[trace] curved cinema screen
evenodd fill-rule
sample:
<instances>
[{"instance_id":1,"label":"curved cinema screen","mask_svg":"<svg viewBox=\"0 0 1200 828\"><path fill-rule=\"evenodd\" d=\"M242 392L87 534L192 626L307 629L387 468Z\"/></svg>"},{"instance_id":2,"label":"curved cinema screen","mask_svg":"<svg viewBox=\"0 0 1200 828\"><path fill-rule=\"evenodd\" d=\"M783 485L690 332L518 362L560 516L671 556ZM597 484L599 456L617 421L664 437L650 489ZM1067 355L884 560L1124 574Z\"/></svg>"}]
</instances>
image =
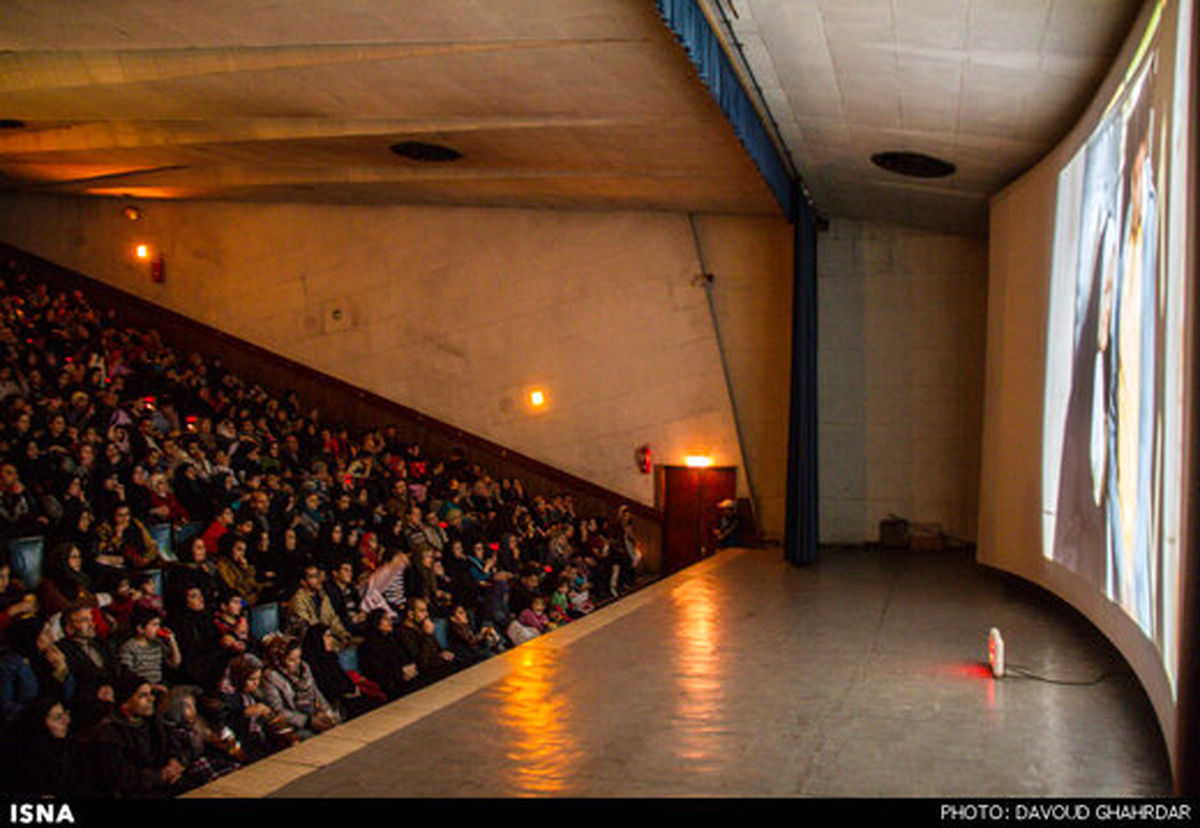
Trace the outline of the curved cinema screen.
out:
<instances>
[{"instance_id":1,"label":"curved cinema screen","mask_svg":"<svg viewBox=\"0 0 1200 828\"><path fill-rule=\"evenodd\" d=\"M1193 27L1194 0L1149 0L1096 98L1074 129L1044 160L992 200L990 232L988 374L986 382L979 560L1041 583L1077 607L1109 637L1134 668L1155 707L1173 758L1180 652L1182 564L1189 553L1185 510L1191 419L1192 326L1189 275L1193 273L1194 161L1189 152L1194 135Z\"/></svg>"},{"instance_id":2,"label":"curved cinema screen","mask_svg":"<svg viewBox=\"0 0 1200 828\"><path fill-rule=\"evenodd\" d=\"M1046 557L1071 569L1123 609L1159 650L1172 682L1175 676L1182 471L1178 465L1183 453L1184 256L1176 249L1185 212L1171 195L1174 100L1173 48L1166 3L1159 3L1117 88L1092 131L1058 175L1048 319L1042 465L1043 551Z\"/></svg>"}]
</instances>

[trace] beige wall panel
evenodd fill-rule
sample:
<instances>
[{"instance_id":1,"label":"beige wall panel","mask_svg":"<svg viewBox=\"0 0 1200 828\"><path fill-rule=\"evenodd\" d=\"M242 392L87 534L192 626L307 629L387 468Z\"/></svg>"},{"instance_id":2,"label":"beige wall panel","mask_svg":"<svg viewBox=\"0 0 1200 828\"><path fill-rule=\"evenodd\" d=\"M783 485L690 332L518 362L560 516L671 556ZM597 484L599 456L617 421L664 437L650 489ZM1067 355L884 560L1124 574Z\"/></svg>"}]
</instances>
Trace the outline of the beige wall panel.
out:
<instances>
[{"instance_id":1,"label":"beige wall panel","mask_svg":"<svg viewBox=\"0 0 1200 828\"><path fill-rule=\"evenodd\" d=\"M853 543L878 537L878 521L892 513L919 523L935 523L956 539L975 540L986 306L987 249L985 240L837 219L819 239L819 458L821 493L821 541L831 543Z\"/></svg>"},{"instance_id":2,"label":"beige wall panel","mask_svg":"<svg viewBox=\"0 0 1200 828\"><path fill-rule=\"evenodd\" d=\"M766 537L782 541L786 516L787 450L790 399L792 287L793 277L793 229L786 221L744 216L700 216L695 222L706 266L713 276L712 293L740 428L760 526Z\"/></svg>"}]
</instances>

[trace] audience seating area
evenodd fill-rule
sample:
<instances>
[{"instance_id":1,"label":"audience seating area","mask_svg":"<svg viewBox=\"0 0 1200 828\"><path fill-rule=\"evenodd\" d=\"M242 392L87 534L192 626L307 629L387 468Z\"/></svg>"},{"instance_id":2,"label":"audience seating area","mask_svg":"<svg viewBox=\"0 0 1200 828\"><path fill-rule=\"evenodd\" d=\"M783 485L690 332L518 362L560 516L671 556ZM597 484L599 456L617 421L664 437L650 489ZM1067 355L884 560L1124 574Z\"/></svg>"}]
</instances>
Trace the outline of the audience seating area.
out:
<instances>
[{"instance_id":1,"label":"audience seating area","mask_svg":"<svg viewBox=\"0 0 1200 828\"><path fill-rule=\"evenodd\" d=\"M631 516L622 506L605 515L578 515L568 493L529 494L520 478L497 479L462 446L432 457L393 424L355 431L327 422L293 392L273 392L226 369L219 359L166 347L156 332L126 326L114 312L94 307L82 291L53 290L12 259L0 266L0 617L0 726L9 749L0 754L0 785L10 796L175 796L580 617L631 589L644 574Z\"/></svg>"}]
</instances>

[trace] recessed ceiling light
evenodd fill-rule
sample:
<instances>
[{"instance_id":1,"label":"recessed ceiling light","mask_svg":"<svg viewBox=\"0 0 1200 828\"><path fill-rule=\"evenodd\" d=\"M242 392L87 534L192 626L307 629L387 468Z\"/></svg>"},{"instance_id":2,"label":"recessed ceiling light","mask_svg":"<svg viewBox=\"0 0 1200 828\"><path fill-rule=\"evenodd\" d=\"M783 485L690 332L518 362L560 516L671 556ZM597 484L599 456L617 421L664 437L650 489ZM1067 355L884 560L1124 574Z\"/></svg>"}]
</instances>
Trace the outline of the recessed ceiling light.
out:
<instances>
[{"instance_id":1,"label":"recessed ceiling light","mask_svg":"<svg viewBox=\"0 0 1200 828\"><path fill-rule=\"evenodd\" d=\"M391 151L403 157L418 161L435 162L444 162L457 160L462 157L461 153L453 148L442 145L415 141L406 141L390 146Z\"/></svg>"},{"instance_id":2,"label":"recessed ceiling light","mask_svg":"<svg viewBox=\"0 0 1200 828\"><path fill-rule=\"evenodd\" d=\"M890 172L912 177L927 178L935 178L949 176L956 171L955 165L947 161L919 153L903 151L889 151L874 154L871 159L874 164Z\"/></svg>"}]
</instances>

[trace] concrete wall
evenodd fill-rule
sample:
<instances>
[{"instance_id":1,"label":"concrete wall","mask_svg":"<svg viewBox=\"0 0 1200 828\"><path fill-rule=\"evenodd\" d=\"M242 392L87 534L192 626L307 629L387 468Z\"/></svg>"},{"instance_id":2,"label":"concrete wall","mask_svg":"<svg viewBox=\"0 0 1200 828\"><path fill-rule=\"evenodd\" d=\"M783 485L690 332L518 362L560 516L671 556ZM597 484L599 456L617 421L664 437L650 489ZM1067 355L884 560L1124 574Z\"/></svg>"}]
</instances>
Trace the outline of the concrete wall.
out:
<instances>
[{"instance_id":1,"label":"concrete wall","mask_svg":"<svg viewBox=\"0 0 1200 828\"><path fill-rule=\"evenodd\" d=\"M819 240L819 415L820 533L822 542L857 542L878 537L878 521L891 513L915 522L935 523L956 539L975 540L977 513L987 292L987 247L984 239L936 234L888 225L835 220Z\"/></svg>"},{"instance_id":2,"label":"concrete wall","mask_svg":"<svg viewBox=\"0 0 1200 828\"><path fill-rule=\"evenodd\" d=\"M786 513L786 456L790 399L792 284L792 228L787 222L740 216L701 216L695 221L706 268L714 276L711 288L720 336L729 369L735 411L743 439L745 467L739 472L743 485L750 480L761 527L768 536L781 541Z\"/></svg>"},{"instance_id":3,"label":"concrete wall","mask_svg":"<svg viewBox=\"0 0 1200 828\"><path fill-rule=\"evenodd\" d=\"M635 470L634 448L648 442L658 463L680 463L689 452L708 452L718 464L744 466L705 290L694 281L701 268L687 215L667 213L142 202L143 220L128 222L113 199L23 198L0 203L0 239L638 500L653 504L652 479ZM786 222L765 218L700 217L697 222L705 253L721 275L716 284L718 315L730 332L735 394L750 415L746 431L771 520L767 532L781 534L786 437L787 365L778 358L789 339L790 236ZM138 241L166 257L166 282L151 283L148 265L131 257ZM544 389L549 402L539 411L528 405L529 390Z\"/></svg>"}]
</instances>

